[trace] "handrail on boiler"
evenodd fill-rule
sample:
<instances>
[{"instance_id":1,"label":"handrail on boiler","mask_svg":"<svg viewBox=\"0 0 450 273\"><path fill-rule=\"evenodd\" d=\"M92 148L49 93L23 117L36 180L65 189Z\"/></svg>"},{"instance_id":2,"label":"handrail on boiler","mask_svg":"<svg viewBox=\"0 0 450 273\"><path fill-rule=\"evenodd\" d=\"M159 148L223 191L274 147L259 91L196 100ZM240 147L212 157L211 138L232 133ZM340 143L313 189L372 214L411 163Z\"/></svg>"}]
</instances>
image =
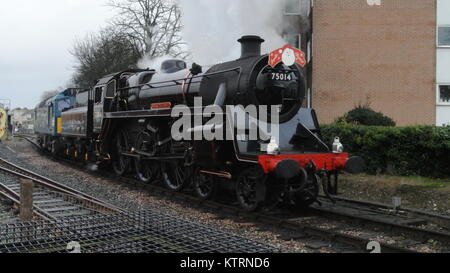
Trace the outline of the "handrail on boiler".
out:
<instances>
[{"instance_id":1,"label":"handrail on boiler","mask_svg":"<svg viewBox=\"0 0 450 273\"><path fill-rule=\"evenodd\" d=\"M140 88L146 86L150 88L163 88L170 87L178 85L182 85L182 82L186 80L186 78L181 78L183 79L178 79L166 81L156 82L150 84L150 83L143 84L134 86L117 89L117 91L122 91L131 89L136 88ZM206 74L199 75L191 77L190 78L191 80L194 79L206 77L207 78L211 76L227 73L235 71L235 72L240 73L241 73L242 68L240 67L235 67L237 68L226 69L228 70L223 70ZM173 84L161 86L155 86L153 85L165 84L167 83L173 83Z\"/></svg>"}]
</instances>

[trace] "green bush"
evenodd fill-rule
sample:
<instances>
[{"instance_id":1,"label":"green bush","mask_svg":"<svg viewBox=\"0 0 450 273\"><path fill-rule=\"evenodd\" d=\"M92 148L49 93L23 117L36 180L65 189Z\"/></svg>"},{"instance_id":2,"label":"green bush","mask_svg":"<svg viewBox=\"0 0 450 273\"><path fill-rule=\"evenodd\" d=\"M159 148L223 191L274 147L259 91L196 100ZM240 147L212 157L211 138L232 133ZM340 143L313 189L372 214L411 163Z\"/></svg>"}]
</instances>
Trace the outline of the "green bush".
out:
<instances>
[{"instance_id":1,"label":"green bush","mask_svg":"<svg viewBox=\"0 0 450 273\"><path fill-rule=\"evenodd\" d=\"M395 126L396 124L392 119L379 112L376 112L367 106L358 106L346 114L342 117L337 119L337 123L351 124L355 125L376 126Z\"/></svg>"},{"instance_id":2,"label":"green bush","mask_svg":"<svg viewBox=\"0 0 450 273\"><path fill-rule=\"evenodd\" d=\"M397 175L417 175L431 177L450 177L450 127L419 126L411 127L385 127L363 126L339 125L329 125L321 127L325 143L332 143L335 136L340 137L346 151L354 155L359 155L366 161L368 173L387 173Z\"/></svg>"}]
</instances>

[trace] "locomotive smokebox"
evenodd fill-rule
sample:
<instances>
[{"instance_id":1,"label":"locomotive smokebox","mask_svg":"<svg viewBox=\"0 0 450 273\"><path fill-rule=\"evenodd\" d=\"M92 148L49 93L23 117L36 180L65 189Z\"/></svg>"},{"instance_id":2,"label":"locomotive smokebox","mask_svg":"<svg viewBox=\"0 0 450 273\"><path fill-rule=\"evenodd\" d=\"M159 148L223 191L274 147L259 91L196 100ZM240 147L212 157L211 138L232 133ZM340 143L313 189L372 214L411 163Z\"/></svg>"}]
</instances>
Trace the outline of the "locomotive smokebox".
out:
<instances>
[{"instance_id":1,"label":"locomotive smokebox","mask_svg":"<svg viewBox=\"0 0 450 273\"><path fill-rule=\"evenodd\" d=\"M241 58L245 58L259 56L261 55L261 45L265 40L258 36L248 35L249 36L244 36L240 39L237 41L242 44L241 45Z\"/></svg>"}]
</instances>

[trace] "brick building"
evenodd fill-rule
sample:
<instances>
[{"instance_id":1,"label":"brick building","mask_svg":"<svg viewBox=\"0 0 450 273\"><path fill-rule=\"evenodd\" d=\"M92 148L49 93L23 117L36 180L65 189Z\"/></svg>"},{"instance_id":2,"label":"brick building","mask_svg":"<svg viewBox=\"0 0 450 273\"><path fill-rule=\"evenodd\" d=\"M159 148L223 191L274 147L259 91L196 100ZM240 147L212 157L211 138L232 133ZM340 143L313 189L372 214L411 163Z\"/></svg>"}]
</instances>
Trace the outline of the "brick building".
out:
<instances>
[{"instance_id":1,"label":"brick building","mask_svg":"<svg viewBox=\"0 0 450 273\"><path fill-rule=\"evenodd\" d=\"M312 81L309 94L310 105L317 109L321 123L330 123L359 104L369 104L374 109L391 117L400 125L426 124L439 126L450 123L450 0L286 0L286 17L296 13L307 17L311 25L307 33L303 31L301 36L305 41L300 42L299 46L309 53L310 65L309 69ZM285 39L292 38L292 31ZM298 9L298 12L289 12Z\"/></svg>"}]
</instances>

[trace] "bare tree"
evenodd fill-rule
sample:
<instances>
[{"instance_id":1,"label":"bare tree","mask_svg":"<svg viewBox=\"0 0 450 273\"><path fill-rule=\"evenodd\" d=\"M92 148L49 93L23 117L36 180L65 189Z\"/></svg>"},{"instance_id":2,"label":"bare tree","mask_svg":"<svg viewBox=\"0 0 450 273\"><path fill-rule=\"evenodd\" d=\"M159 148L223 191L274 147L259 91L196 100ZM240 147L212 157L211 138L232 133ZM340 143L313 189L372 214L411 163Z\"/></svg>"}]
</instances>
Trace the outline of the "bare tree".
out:
<instances>
[{"instance_id":1,"label":"bare tree","mask_svg":"<svg viewBox=\"0 0 450 273\"><path fill-rule=\"evenodd\" d=\"M76 58L78 63L75 67L76 71L73 80L74 84L81 87L92 87L99 78L111 73L127 69L138 61L141 56L137 47L124 35L110 28L101 31L97 34L90 34L85 39L76 41L71 54Z\"/></svg>"},{"instance_id":2,"label":"bare tree","mask_svg":"<svg viewBox=\"0 0 450 273\"><path fill-rule=\"evenodd\" d=\"M168 55L175 57L185 58L188 55L184 48L185 44L181 36L181 12L178 6L171 0L110 0L107 5L116 9L118 13L111 23L116 30L125 34L128 38L139 50L142 56L146 56L152 58Z\"/></svg>"}]
</instances>

